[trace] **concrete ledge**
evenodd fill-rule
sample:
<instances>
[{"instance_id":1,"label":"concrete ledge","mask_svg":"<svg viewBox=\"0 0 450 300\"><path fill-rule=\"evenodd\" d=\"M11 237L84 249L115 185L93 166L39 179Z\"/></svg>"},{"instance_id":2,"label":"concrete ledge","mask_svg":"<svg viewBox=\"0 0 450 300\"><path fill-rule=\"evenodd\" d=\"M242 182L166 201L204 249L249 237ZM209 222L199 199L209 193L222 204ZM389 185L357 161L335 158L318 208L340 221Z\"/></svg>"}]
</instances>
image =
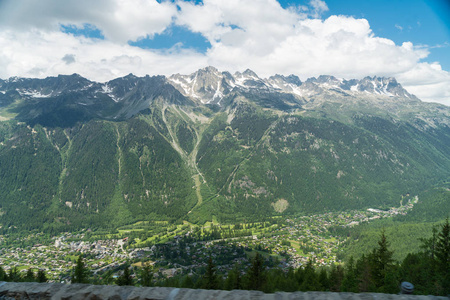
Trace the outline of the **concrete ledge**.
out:
<instances>
[{"instance_id":1,"label":"concrete ledge","mask_svg":"<svg viewBox=\"0 0 450 300\"><path fill-rule=\"evenodd\" d=\"M384 294L372 293L357 294L351 293L311 292L296 292L292 293L280 292L272 294L267 294L257 291L236 290L230 291L191 289L168 288L162 287L147 287L113 286L82 284L74 284L70 285L58 283L28 283L0 282L0 299L28 299L32 300L36 299L43 300L47 299L76 300L88 299L93 300L181 300L194 299L192 300L235 299L292 300L296 299L303 300L378 300L382 299L403 300L450 300L446 297Z\"/></svg>"}]
</instances>

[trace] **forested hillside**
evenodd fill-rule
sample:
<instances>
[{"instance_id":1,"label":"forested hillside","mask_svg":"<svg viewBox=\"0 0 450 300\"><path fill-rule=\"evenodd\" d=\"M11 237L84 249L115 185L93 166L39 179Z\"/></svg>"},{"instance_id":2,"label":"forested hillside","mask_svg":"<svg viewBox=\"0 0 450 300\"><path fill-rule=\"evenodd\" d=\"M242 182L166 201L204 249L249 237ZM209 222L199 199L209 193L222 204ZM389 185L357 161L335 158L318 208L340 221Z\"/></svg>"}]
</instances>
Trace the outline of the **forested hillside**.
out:
<instances>
[{"instance_id":1,"label":"forested hillside","mask_svg":"<svg viewBox=\"0 0 450 300\"><path fill-rule=\"evenodd\" d=\"M436 205L428 195L432 189L443 188L450 177L450 147L449 108L441 105L423 103L397 86L389 95L370 94L365 91L353 92L341 83L339 94L321 83L325 78L303 84L298 80L292 88L309 90L315 85L314 93L303 96L270 86L270 80L257 79L254 73L241 74L253 79L239 81L208 68L196 77L207 76L209 81L221 80L223 90L217 90L211 101L201 100L212 93L206 85L187 88L190 79L177 78L178 85L162 76L139 78L131 75L103 84L93 83L77 75L41 80L31 79L0 82L3 98L0 108L0 218L2 230L39 228L51 231L70 230L82 227L110 228L145 220L205 222L214 219L231 223L280 215L286 216L319 212L367 208L386 208L419 197L421 210L433 213Z\"/></svg>"}]
</instances>

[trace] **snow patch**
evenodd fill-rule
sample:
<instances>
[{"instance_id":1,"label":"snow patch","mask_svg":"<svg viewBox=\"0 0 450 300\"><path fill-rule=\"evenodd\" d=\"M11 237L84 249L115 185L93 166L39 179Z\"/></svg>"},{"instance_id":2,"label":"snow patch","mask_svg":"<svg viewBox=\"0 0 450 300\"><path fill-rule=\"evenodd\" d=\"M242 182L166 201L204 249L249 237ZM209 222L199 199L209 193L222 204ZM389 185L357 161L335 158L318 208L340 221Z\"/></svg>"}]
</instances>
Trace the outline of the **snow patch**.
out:
<instances>
[{"instance_id":1,"label":"snow patch","mask_svg":"<svg viewBox=\"0 0 450 300\"><path fill-rule=\"evenodd\" d=\"M388 91L387 90L387 85L385 85L383 89L383 93L386 95L391 96L395 96L393 94Z\"/></svg>"},{"instance_id":2,"label":"snow patch","mask_svg":"<svg viewBox=\"0 0 450 300\"><path fill-rule=\"evenodd\" d=\"M236 85L240 86L244 86L246 84L244 84L247 79L243 77L239 77L241 78L236 78Z\"/></svg>"},{"instance_id":3,"label":"snow patch","mask_svg":"<svg viewBox=\"0 0 450 300\"><path fill-rule=\"evenodd\" d=\"M93 83L90 84L82 88L81 91L84 91L88 89L94 85Z\"/></svg>"},{"instance_id":4,"label":"snow patch","mask_svg":"<svg viewBox=\"0 0 450 300\"><path fill-rule=\"evenodd\" d=\"M113 101L117 103L120 99L116 97L113 93L113 90L107 85L109 84L106 84L102 85L102 87L103 93L108 95Z\"/></svg>"},{"instance_id":5,"label":"snow patch","mask_svg":"<svg viewBox=\"0 0 450 300\"><path fill-rule=\"evenodd\" d=\"M185 95L189 94L188 93L188 90L189 88L185 83L178 79L174 78L170 78L169 80L174 84L179 86L182 90Z\"/></svg>"},{"instance_id":6,"label":"snow patch","mask_svg":"<svg viewBox=\"0 0 450 300\"><path fill-rule=\"evenodd\" d=\"M221 91L220 92L221 85L221 81L218 81L218 83L217 88L212 100L214 101L217 98L219 98L219 100L217 104L220 106L220 103L223 98L223 95Z\"/></svg>"},{"instance_id":7,"label":"snow patch","mask_svg":"<svg viewBox=\"0 0 450 300\"><path fill-rule=\"evenodd\" d=\"M196 74L194 79L193 80L190 91L188 95L197 99L200 99L200 100L203 104L205 103L202 99L201 101L200 97L195 93L194 88L196 84L197 80L197 74Z\"/></svg>"},{"instance_id":8,"label":"snow patch","mask_svg":"<svg viewBox=\"0 0 450 300\"><path fill-rule=\"evenodd\" d=\"M30 96L34 98L48 98L52 96L52 93L48 94L42 94L38 91L34 90L22 90L16 89L17 92L22 96Z\"/></svg>"},{"instance_id":9,"label":"snow patch","mask_svg":"<svg viewBox=\"0 0 450 300\"><path fill-rule=\"evenodd\" d=\"M299 96L303 96L303 91L298 87L291 84L290 83L291 90L292 88L292 93L293 93Z\"/></svg>"}]
</instances>

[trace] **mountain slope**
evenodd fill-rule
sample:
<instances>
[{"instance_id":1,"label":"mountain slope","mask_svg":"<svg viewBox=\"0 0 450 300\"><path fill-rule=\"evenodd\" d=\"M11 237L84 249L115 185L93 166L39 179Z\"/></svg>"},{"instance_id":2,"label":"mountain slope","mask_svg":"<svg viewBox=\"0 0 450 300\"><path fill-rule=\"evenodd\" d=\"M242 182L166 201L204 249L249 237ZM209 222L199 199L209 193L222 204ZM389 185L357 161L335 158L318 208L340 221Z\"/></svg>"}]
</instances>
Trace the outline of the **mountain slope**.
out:
<instances>
[{"instance_id":1,"label":"mountain slope","mask_svg":"<svg viewBox=\"0 0 450 300\"><path fill-rule=\"evenodd\" d=\"M450 109L446 106L422 102L406 91L392 78L367 77L361 80L343 80L328 75L302 81L296 76L275 75L265 80L250 70L233 74L209 67L188 75L141 77L130 75L104 83L91 82L77 75L37 79L12 78L0 81L0 220L2 228L65 230L83 227L114 227L142 220L155 220L205 222L214 216L223 222L258 219L270 216L398 205L401 199L418 195L450 179Z\"/></svg>"}]
</instances>

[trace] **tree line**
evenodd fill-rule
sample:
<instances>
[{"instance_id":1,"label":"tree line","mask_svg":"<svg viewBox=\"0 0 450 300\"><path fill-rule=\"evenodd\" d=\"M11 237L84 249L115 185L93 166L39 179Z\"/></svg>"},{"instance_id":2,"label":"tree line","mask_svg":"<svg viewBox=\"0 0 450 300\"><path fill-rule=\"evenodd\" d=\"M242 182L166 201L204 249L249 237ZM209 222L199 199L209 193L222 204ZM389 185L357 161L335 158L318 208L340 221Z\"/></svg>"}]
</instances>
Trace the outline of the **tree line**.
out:
<instances>
[{"instance_id":1,"label":"tree line","mask_svg":"<svg viewBox=\"0 0 450 300\"><path fill-rule=\"evenodd\" d=\"M47 277L44 270L40 269L36 272L31 268L28 269L25 273L21 274L17 268L17 267L10 268L7 273L5 270L1 265L0 267L0 281L15 282L41 282L39 283L47 282Z\"/></svg>"}]
</instances>

